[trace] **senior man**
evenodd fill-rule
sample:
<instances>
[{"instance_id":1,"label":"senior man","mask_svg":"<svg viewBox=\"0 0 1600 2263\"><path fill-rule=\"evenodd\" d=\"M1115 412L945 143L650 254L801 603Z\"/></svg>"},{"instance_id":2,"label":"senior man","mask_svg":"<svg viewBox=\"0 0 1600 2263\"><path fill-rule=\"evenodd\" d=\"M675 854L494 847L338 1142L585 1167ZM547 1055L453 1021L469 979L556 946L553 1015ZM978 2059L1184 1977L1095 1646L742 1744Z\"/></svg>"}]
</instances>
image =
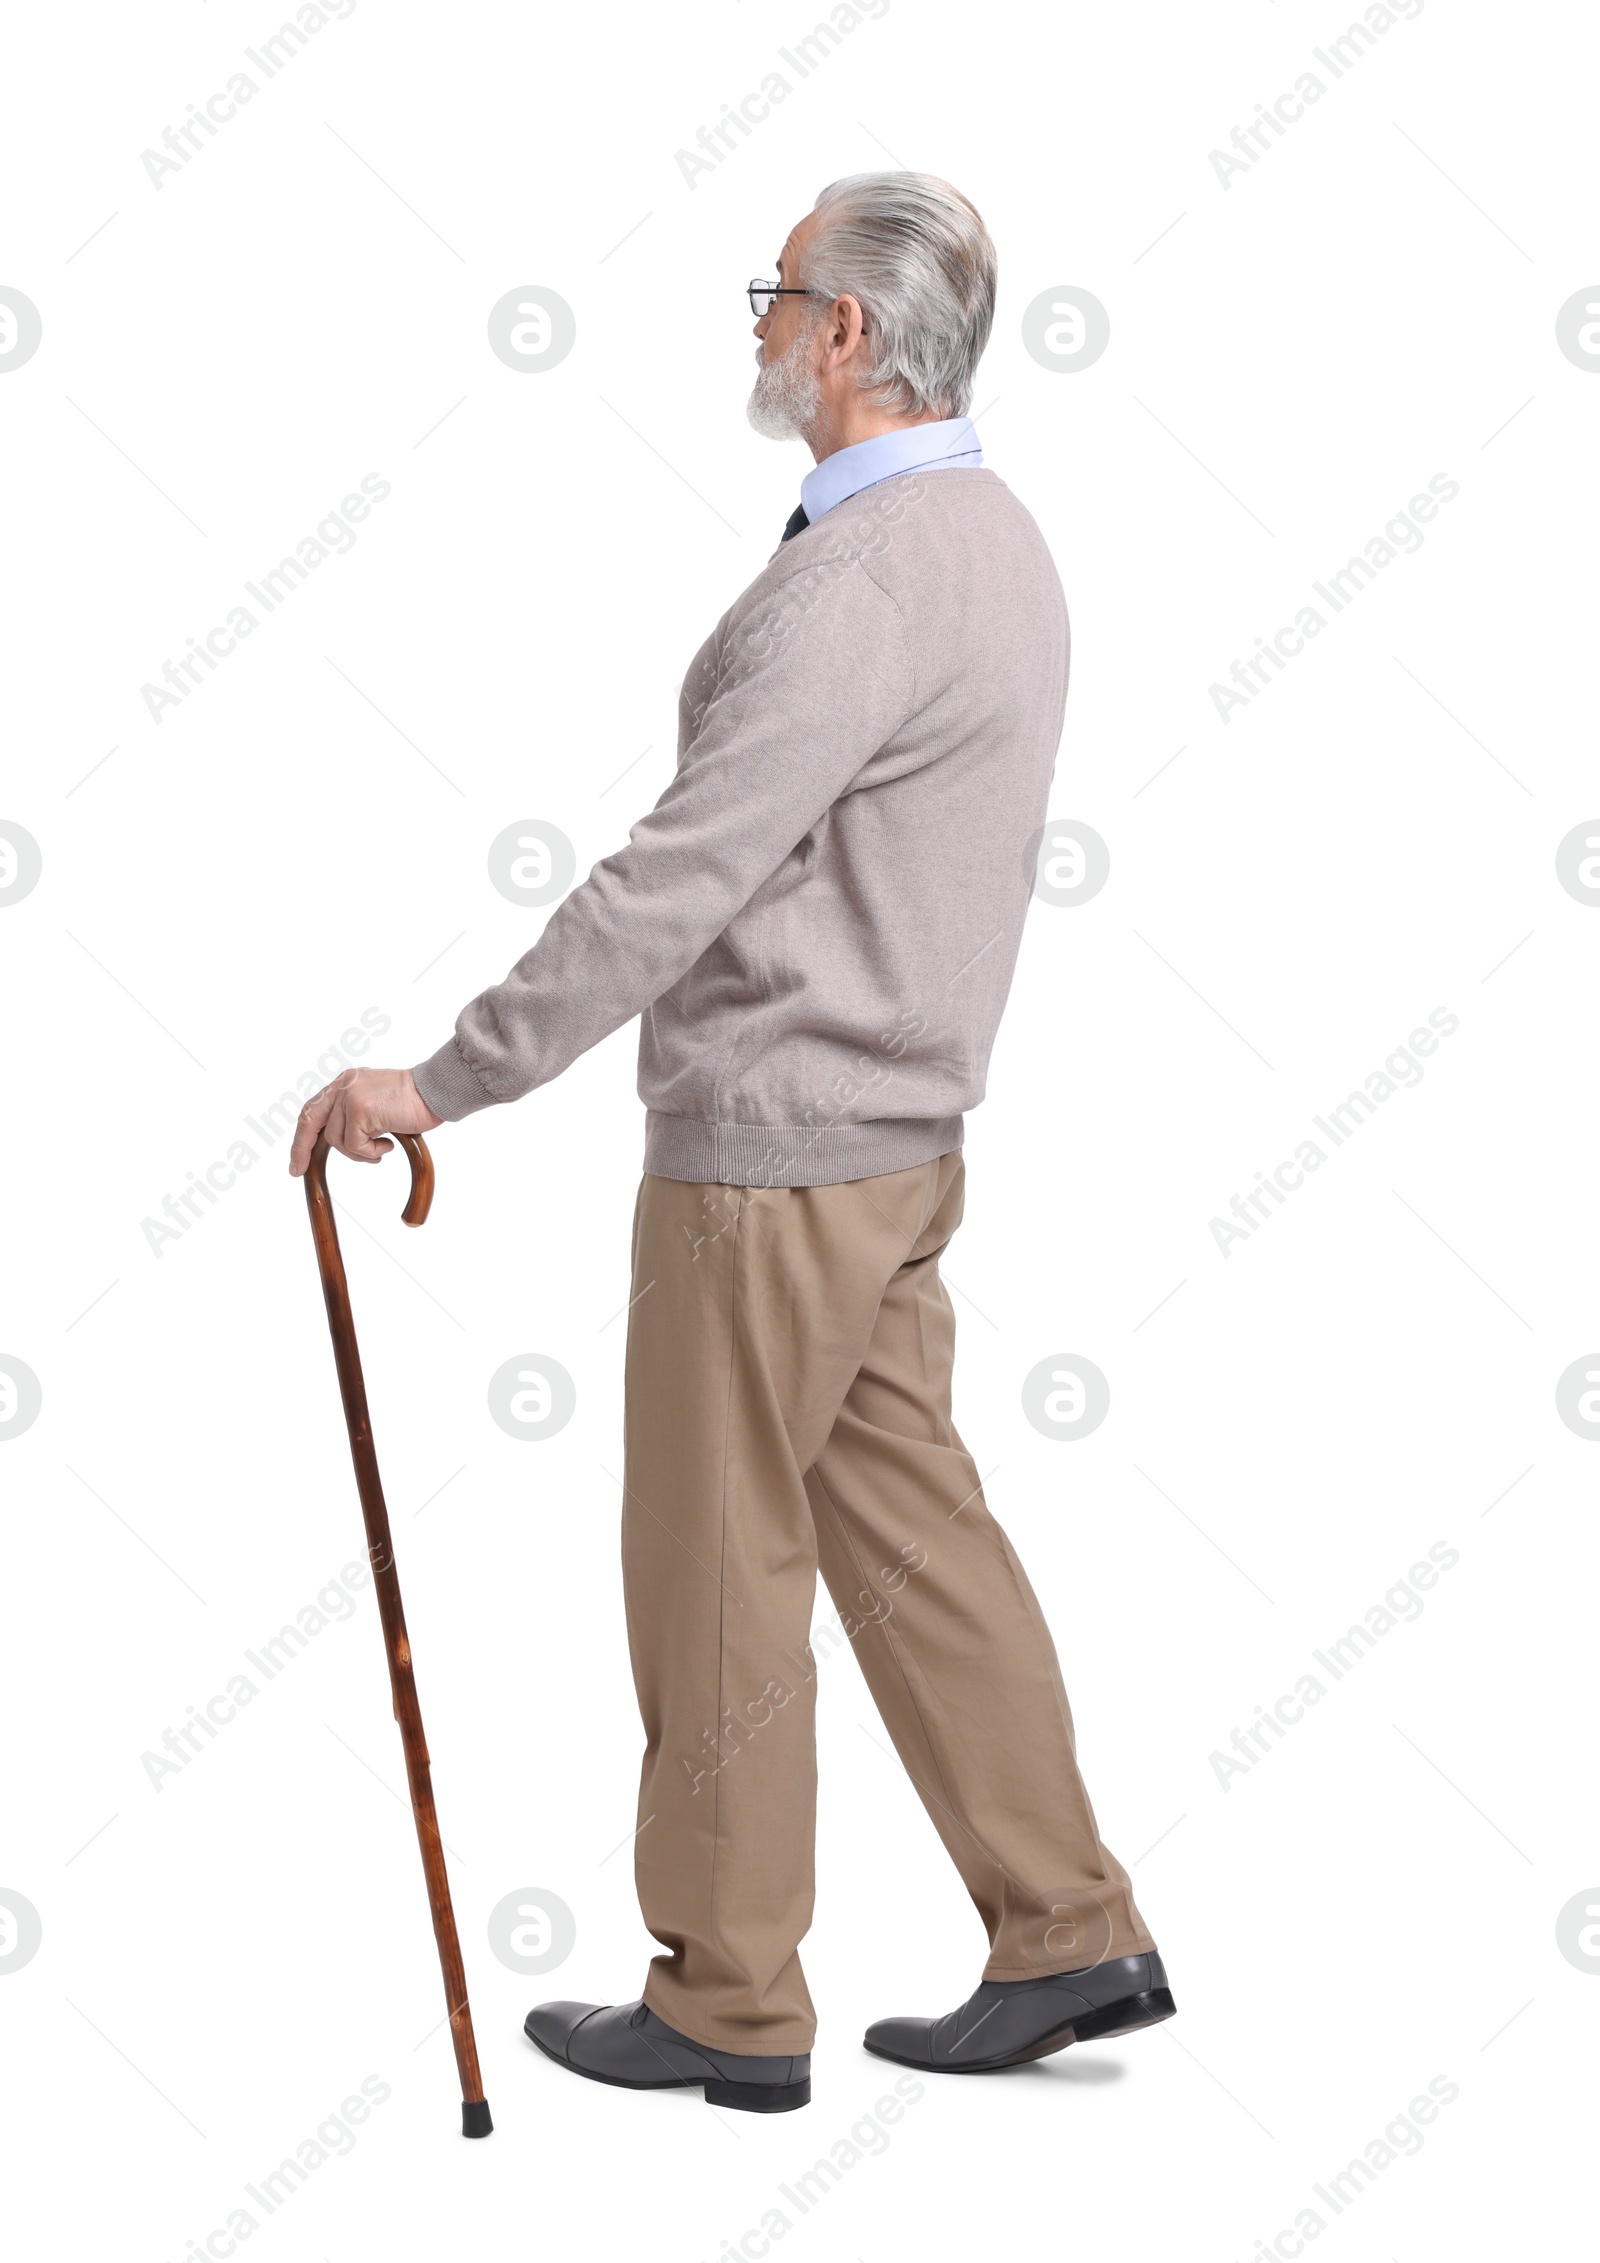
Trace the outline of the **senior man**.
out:
<instances>
[{"instance_id":1,"label":"senior man","mask_svg":"<svg viewBox=\"0 0 1600 2263\"><path fill-rule=\"evenodd\" d=\"M507 978L464 1007L451 1039L412 1071L347 1070L304 1109L290 1168L303 1172L318 1130L346 1155L376 1162L394 1131L424 1131L534 1090L637 1014L647 1134L633 1233L622 1545L630 1650L645 1733L635 1872L645 1924L663 1947L633 2003L536 2006L526 2032L570 2071L626 2087L702 2086L708 2102L775 2112L807 2103L815 2019L798 1952L813 1911L814 1665L808 1639L819 1566L899 1754L983 1919L991 1950L974 1996L945 2017L879 2019L865 2047L923 2071L988 2072L1170 2015L1163 1964L1087 1801L1057 1656L1038 1602L950 1418L954 1315L937 1268L961 1215L963 1112L978 1102L1018 948L1066 699L1069 630L1057 575L1035 522L983 459L967 407L993 315L995 250L975 208L943 180L902 171L834 182L784 243L776 282L750 284L760 368L748 415L761 434L804 439L815 461L777 551L696 654L682 688L677 775L654 808L566 899Z\"/></svg>"}]
</instances>

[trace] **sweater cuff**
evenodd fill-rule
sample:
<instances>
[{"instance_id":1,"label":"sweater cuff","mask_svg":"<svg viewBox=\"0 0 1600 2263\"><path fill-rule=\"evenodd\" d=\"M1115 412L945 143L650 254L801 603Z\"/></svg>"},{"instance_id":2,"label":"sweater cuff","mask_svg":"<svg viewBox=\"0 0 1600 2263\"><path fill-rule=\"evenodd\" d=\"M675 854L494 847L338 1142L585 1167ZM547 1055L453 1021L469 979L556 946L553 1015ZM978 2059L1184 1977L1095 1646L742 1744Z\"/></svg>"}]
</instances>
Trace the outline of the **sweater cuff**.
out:
<instances>
[{"instance_id":1,"label":"sweater cuff","mask_svg":"<svg viewBox=\"0 0 1600 2263\"><path fill-rule=\"evenodd\" d=\"M459 1121L474 1112L498 1104L466 1061L454 1037L426 1060L410 1070L418 1092L432 1112L448 1122Z\"/></svg>"}]
</instances>

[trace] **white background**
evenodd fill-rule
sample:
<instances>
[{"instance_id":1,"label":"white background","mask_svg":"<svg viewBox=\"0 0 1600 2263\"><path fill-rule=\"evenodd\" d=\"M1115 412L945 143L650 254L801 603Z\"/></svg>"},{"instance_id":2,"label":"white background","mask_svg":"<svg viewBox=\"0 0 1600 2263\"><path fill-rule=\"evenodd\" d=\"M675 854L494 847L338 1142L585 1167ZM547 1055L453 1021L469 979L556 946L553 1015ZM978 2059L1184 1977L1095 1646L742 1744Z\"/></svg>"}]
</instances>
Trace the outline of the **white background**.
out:
<instances>
[{"instance_id":1,"label":"white background","mask_svg":"<svg viewBox=\"0 0 1600 2263\"><path fill-rule=\"evenodd\" d=\"M0 382L5 458L6 818L40 842L43 879L0 917L10 1094L0 1347L40 1377L43 1412L3 1449L9 1798L0 1884L39 1910L43 1946L0 1982L9 2191L29 2253L184 2257L368 2075L392 2095L251 2237L268 2261L454 2251L716 2257L778 2207L785 2255L1254 2257L1309 2205L1341 2258L1495 2257L1564 2236L1600 1987L1557 1950L1556 1915L1600 1874L1592 1805L1595 1445L1557 1417L1556 1378L1597 1343L1592 1011L1600 914L1557 884L1556 844L1597 807L1593 682L1596 375L1557 350L1556 310L1595 281L1594 22L1579 7L1432 3L1393 28L1227 187L1208 158L1357 13L1304 0L1028 11L893 0L691 189L674 158L817 20L780 0L598 11L355 5L157 188L140 160L282 20L241 0L15 17L8 36L2 282L40 308L41 348ZM815 2104L771 2122L564 2079L520 2035L530 2001L636 1995L648 1952L628 1873L639 1734L625 1662L616 1544L626 1246L642 1141L630 1028L536 1096L434 1136L440 1191L425 1233L400 1227L403 1168L333 1164L496 2134L466 2146L370 1590L159 1791L140 1761L362 1547L305 1210L279 1142L158 1256L141 1227L373 1007L392 1024L369 1060L415 1062L540 926L488 885L487 843L524 818L561 827L586 871L663 789L686 660L773 547L808 459L747 429L753 346L741 292L828 179L899 162L948 175L978 202L1001 248L1001 301L976 400L988 460L1041 519L1073 609L1075 674L1052 808L1110 844L1111 880L1091 904L1034 907L985 1105L968 1123L969 1215L947 1265L962 1319L957 1418L1057 1629L1092 1796L1168 1958L1179 2020L984 2083L935 2083L804 2217L780 2195L892 2086L858 2041L869 2018L955 2004L979 1976L982 1934L843 1654L823 1665ZM158 726L139 693L371 472L393 487L359 533ZM1223 723L1208 692L1440 472L1460 495L1258 699ZM1327 1164L1226 1257L1208 1227L1440 1006L1460 1028ZM1224 1789L1211 1757L1441 1540L1460 1561L1305 1719ZM578 1410L545 1444L510 1439L487 1416L489 1373L527 1351L567 1367ZM490 1954L487 1913L519 1887L561 1896L578 1937L559 1973L529 1981ZM577 315L571 356L531 375L489 353L488 308L523 284L559 291ZM1062 1351L1104 1370L1111 1414L1091 1438L1046 1439L1023 1417L1021 1378ZM1091 369L1046 368L1022 348L1023 308L1068 283L1105 303L1111 344ZM1312 2194L1442 2075L1460 2096L1338 2217Z\"/></svg>"}]
</instances>

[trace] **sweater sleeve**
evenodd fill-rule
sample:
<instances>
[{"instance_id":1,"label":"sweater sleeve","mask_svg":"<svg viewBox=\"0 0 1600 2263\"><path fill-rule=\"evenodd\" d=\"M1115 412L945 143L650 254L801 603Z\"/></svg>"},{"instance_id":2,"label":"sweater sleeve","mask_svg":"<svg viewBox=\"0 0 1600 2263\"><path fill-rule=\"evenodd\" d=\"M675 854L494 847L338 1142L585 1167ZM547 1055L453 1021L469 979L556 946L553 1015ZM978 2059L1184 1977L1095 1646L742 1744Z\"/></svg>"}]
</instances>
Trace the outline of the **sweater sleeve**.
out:
<instances>
[{"instance_id":1,"label":"sweater sleeve","mask_svg":"<svg viewBox=\"0 0 1600 2263\"><path fill-rule=\"evenodd\" d=\"M856 557L823 561L786 581L763 603L729 625L715 684L669 787L619 850L598 864L561 903L538 940L501 981L472 1000L457 1018L454 1037L412 1071L419 1091L434 1113L451 1122L549 1082L584 1052L644 1009L681 978L823 815L912 710L912 675L899 608Z\"/></svg>"}]
</instances>

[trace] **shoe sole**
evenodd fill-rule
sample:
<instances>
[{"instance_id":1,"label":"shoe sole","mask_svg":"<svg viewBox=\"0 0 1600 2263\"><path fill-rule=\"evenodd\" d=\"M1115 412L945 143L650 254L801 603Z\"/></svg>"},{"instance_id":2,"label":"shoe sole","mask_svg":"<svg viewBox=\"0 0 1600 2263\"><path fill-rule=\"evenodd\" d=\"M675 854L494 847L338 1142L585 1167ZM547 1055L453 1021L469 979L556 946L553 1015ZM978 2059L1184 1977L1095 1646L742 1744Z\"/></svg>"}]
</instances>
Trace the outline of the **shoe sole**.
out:
<instances>
[{"instance_id":1,"label":"shoe sole","mask_svg":"<svg viewBox=\"0 0 1600 2263\"><path fill-rule=\"evenodd\" d=\"M754 2084L710 2077L667 2078L657 2081L643 2082L608 2076L581 2066L551 2049L525 2025L525 2035L549 2059L564 2070L608 2086L641 2091L702 2087L706 2104L738 2110L771 2114L797 2109L811 2103L810 2077L788 2084Z\"/></svg>"},{"instance_id":2,"label":"shoe sole","mask_svg":"<svg viewBox=\"0 0 1600 2263\"><path fill-rule=\"evenodd\" d=\"M1142 1992L1084 2013L1020 2051L989 2059L961 2064L942 2064L909 2058L866 2041L864 2048L874 2055L925 2072L972 2074L998 2071L1045 2057L1079 2042L1108 2039L1151 2026L1175 2015L1176 2007L1170 1989L1163 1988Z\"/></svg>"}]
</instances>

